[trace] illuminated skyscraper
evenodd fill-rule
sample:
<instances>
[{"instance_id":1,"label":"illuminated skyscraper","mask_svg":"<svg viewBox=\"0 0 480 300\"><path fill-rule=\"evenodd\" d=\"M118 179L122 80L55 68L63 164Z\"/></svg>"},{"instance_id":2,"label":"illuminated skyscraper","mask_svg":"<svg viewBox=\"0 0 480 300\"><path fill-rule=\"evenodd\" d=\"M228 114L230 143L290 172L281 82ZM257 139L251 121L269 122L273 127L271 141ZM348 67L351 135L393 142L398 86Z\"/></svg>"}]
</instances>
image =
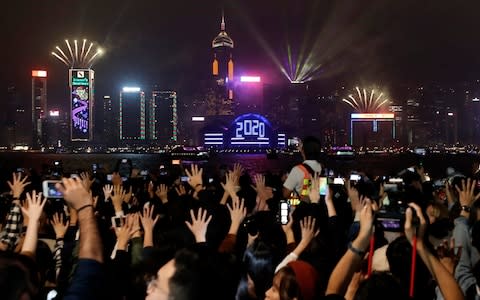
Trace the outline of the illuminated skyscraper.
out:
<instances>
[{"instance_id":1,"label":"illuminated skyscraper","mask_svg":"<svg viewBox=\"0 0 480 300\"><path fill-rule=\"evenodd\" d=\"M118 138L117 132L116 128L118 128L118 122L116 122L115 117L112 98L109 96L103 96L103 134L104 140L103 142L107 145L113 145Z\"/></svg>"},{"instance_id":2,"label":"illuminated skyscraper","mask_svg":"<svg viewBox=\"0 0 480 300\"><path fill-rule=\"evenodd\" d=\"M120 94L119 119L119 136L121 141L144 141L146 138L145 98L144 92L138 87L124 87Z\"/></svg>"},{"instance_id":3,"label":"illuminated skyscraper","mask_svg":"<svg viewBox=\"0 0 480 300\"><path fill-rule=\"evenodd\" d=\"M151 100L150 100L148 113L149 117L149 139L156 142L160 145L168 145L177 142L178 132L177 126L178 122L177 111L177 95L175 91L153 91Z\"/></svg>"},{"instance_id":4,"label":"illuminated skyscraper","mask_svg":"<svg viewBox=\"0 0 480 300\"><path fill-rule=\"evenodd\" d=\"M32 113L31 119L32 123L32 137L33 147L36 148L40 147L42 144L42 124L46 116L47 106L47 71L39 70L32 70L32 99L31 103L32 107L31 113Z\"/></svg>"},{"instance_id":5,"label":"illuminated skyscraper","mask_svg":"<svg viewBox=\"0 0 480 300\"><path fill-rule=\"evenodd\" d=\"M223 13L222 14L221 29L220 33L216 36L212 42L213 55L212 68L212 74L216 81L218 86L224 87L225 97L230 100L234 99L233 98L233 92L232 85L234 78L234 65L233 56L234 42L227 33L225 29L225 19Z\"/></svg>"}]
</instances>

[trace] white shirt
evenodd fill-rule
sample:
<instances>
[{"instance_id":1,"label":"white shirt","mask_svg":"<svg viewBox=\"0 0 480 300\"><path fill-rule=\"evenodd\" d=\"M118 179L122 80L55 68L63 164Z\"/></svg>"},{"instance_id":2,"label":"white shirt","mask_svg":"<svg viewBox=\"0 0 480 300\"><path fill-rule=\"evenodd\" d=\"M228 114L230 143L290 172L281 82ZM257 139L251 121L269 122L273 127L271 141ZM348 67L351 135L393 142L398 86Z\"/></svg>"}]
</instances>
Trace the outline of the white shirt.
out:
<instances>
[{"instance_id":1,"label":"white shirt","mask_svg":"<svg viewBox=\"0 0 480 300\"><path fill-rule=\"evenodd\" d=\"M300 167L298 166L294 166L296 167L293 167L283 185L285 188L292 191L295 190L300 194L303 186L304 173ZM306 160L302 163L304 163L312 168L314 172L321 173L322 169L321 165L318 161L314 160Z\"/></svg>"}]
</instances>

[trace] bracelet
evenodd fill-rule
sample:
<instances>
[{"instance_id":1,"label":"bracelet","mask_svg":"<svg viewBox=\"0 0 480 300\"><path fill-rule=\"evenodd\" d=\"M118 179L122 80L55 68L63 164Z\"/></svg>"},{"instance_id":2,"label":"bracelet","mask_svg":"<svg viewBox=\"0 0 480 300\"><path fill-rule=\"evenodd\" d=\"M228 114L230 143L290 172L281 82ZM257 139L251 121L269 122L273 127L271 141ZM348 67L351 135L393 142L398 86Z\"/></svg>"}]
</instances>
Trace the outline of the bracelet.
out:
<instances>
[{"instance_id":1,"label":"bracelet","mask_svg":"<svg viewBox=\"0 0 480 300\"><path fill-rule=\"evenodd\" d=\"M93 205L92 204L88 204L83 206L78 209L77 208L77 213L78 213L82 210L87 209L85 208L92 207L93 209Z\"/></svg>"},{"instance_id":2,"label":"bracelet","mask_svg":"<svg viewBox=\"0 0 480 300\"><path fill-rule=\"evenodd\" d=\"M349 242L348 247L348 249L362 258L365 256L366 251L363 251L356 248L352 245L352 242Z\"/></svg>"}]
</instances>

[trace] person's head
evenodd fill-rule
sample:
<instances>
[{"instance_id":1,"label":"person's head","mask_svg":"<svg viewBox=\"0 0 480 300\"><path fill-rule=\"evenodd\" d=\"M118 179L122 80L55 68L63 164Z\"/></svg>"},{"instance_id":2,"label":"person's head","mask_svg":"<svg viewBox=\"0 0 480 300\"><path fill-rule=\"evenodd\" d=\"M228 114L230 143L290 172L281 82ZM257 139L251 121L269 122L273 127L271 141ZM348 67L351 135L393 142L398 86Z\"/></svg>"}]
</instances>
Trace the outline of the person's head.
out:
<instances>
[{"instance_id":1,"label":"person's head","mask_svg":"<svg viewBox=\"0 0 480 300\"><path fill-rule=\"evenodd\" d=\"M265 297L266 300L311 300L316 299L319 276L316 270L309 264L305 262L297 260L298 261L293 261L276 273L273 279L273 283L270 289L266 292Z\"/></svg>"},{"instance_id":2,"label":"person's head","mask_svg":"<svg viewBox=\"0 0 480 300\"><path fill-rule=\"evenodd\" d=\"M243 261L243 265L245 269L245 272L242 277L237 290L237 299L254 299L262 297L271 285L274 274L275 267L278 262L275 258L276 255L271 247L259 238L257 238L245 251Z\"/></svg>"},{"instance_id":3,"label":"person's head","mask_svg":"<svg viewBox=\"0 0 480 300\"><path fill-rule=\"evenodd\" d=\"M315 137L311 136L306 136L302 141L302 145L301 152L305 160L318 160L320 159L321 151L321 145L320 140Z\"/></svg>"},{"instance_id":4,"label":"person's head","mask_svg":"<svg viewBox=\"0 0 480 300\"><path fill-rule=\"evenodd\" d=\"M26 256L13 253L1 252L0 255L0 288L2 295L2 299L10 300L25 299L32 299L37 295L39 286L39 280L36 266L33 260Z\"/></svg>"},{"instance_id":5,"label":"person's head","mask_svg":"<svg viewBox=\"0 0 480 300\"><path fill-rule=\"evenodd\" d=\"M202 246L196 246L191 248L180 250L175 257L158 270L156 275L148 285L146 299L151 300L182 300L225 299L230 298L227 291L229 284L225 283L228 277L226 268L222 269L225 265L219 257Z\"/></svg>"},{"instance_id":6,"label":"person's head","mask_svg":"<svg viewBox=\"0 0 480 300\"><path fill-rule=\"evenodd\" d=\"M400 300L404 300L408 299L408 297L401 287L401 286L397 279L387 272L374 272L369 278L361 283L360 284L355 295L354 300L374 300L379 299Z\"/></svg>"}]
</instances>

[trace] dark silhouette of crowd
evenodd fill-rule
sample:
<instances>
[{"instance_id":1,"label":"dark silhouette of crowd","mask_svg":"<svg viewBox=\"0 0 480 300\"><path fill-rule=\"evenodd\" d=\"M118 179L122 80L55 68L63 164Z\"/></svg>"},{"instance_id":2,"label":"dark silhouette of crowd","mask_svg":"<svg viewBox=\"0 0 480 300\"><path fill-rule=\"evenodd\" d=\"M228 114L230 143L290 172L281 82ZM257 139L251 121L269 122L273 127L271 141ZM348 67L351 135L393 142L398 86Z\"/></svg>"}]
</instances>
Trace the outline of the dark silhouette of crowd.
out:
<instances>
[{"instance_id":1,"label":"dark silhouette of crowd","mask_svg":"<svg viewBox=\"0 0 480 300\"><path fill-rule=\"evenodd\" d=\"M452 173L439 180L429 180L422 165L408 166L395 177L373 177L358 170L337 177L326 174L320 155L320 143L315 137L306 137L300 147L304 159L287 174L253 174L246 171L239 162L229 169L219 168L211 174L205 174L199 165L173 165L161 168L155 165L147 175L119 169L110 177L98 170L92 173L84 172L77 176L60 172L38 175L32 170L13 173L0 199L0 299L170 299L174 300L235 299L302 300L327 299L480 299L480 266L479 262L480 232L480 197L478 164L471 174Z\"/></svg>"}]
</instances>

